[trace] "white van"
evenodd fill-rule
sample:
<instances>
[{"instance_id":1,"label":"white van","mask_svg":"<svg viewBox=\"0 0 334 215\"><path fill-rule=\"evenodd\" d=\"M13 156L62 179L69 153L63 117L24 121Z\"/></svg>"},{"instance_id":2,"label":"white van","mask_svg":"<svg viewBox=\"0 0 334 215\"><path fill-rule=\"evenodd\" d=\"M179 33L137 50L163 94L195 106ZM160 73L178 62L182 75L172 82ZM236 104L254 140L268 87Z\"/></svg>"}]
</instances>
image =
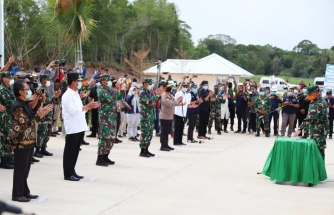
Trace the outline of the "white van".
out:
<instances>
[{"instance_id":1,"label":"white van","mask_svg":"<svg viewBox=\"0 0 334 215\"><path fill-rule=\"evenodd\" d=\"M322 77L316 77L314 80L314 84L317 84L321 90L322 88L323 90L324 84L324 79L326 78Z\"/></svg>"},{"instance_id":2,"label":"white van","mask_svg":"<svg viewBox=\"0 0 334 215\"><path fill-rule=\"evenodd\" d=\"M299 85L295 85L288 83L281 78L277 78L275 77L274 80L277 87L278 92L279 91L283 91L283 88L288 87L286 88L295 87ZM260 86L266 88L266 91L269 92L270 92L270 89L273 84L274 83L270 83L272 80L272 78L268 77L262 77L260 80Z\"/></svg>"}]
</instances>

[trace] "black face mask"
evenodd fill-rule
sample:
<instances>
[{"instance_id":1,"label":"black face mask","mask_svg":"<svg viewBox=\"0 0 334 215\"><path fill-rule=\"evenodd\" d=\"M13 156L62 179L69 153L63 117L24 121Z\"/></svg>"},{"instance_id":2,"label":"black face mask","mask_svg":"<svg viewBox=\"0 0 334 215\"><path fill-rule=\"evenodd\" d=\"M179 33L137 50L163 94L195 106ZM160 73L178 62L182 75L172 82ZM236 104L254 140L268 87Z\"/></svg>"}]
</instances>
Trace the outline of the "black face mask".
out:
<instances>
[{"instance_id":1,"label":"black face mask","mask_svg":"<svg viewBox=\"0 0 334 215\"><path fill-rule=\"evenodd\" d=\"M228 87L231 88L232 88L232 84L229 84Z\"/></svg>"},{"instance_id":2,"label":"black face mask","mask_svg":"<svg viewBox=\"0 0 334 215\"><path fill-rule=\"evenodd\" d=\"M166 92L171 92L172 88L171 87L167 87L166 90Z\"/></svg>"},{"instance_id":3,"label":"black face mask","mask_svg":"<svg viewBox=\"0 0 334 215\"><path fill-rule=\"evenodd\" d=\"M215 93L218 93L220 91L217 89L215 89Z\"/></svg>"},{"instance_id":4,"label":"black face mask","mask_svg":"<svg viewBox=\"0 0 334 215\"><path fill-rule=\"evenodd\" d=\"M111 85L114 87L116 87L116 83L115 83Z\"/></svg>"}]
</instances>

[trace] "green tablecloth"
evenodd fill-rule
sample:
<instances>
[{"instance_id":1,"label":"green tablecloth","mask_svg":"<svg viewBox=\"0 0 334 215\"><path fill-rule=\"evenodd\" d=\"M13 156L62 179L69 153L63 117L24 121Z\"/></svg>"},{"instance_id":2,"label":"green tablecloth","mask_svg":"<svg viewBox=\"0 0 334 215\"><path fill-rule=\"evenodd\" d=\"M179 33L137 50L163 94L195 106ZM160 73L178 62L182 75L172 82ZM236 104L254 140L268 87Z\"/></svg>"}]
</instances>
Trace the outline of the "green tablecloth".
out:
<instances>
[{"instance_id":1,"label":"green tablecloth","mask_svg":"<svg viewBox=\"0 0 334 215\"><path fill-rule=\"evenodd\" d=\"M289 181L293 183L303 182L304 183L308 183L314 185L318 184L318 182L326 179L327 177L326 171L322 157L318 148L314 140L312 139L283 138L277 138L273 147L269 155L263 168L262 173L267 176L273 181L280 182Z\"/></svg>"}]
</instances>

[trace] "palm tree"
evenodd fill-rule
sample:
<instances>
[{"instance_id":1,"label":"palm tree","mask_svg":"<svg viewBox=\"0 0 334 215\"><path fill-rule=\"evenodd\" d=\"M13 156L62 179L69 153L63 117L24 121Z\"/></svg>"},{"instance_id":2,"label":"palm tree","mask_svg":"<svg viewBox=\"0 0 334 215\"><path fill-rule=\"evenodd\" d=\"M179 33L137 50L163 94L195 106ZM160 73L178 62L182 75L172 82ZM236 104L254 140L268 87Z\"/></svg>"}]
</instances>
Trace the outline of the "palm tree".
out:
<instances>
[{"instance_id":1,"label":"palm tree","mask_svg":"<svg viewBox=\"0 0 334 215\"><path fill-rule=\"evenodd\" d=\"M82 59L82 43L88 40L93 28L97 26L96 24L97 22L91 17L93 8L92 0L48 0L48 12L47 21L50 25L50 30L57 34L61 34L65 40L76 45L75 52L75 61L76 65L80 65L80 69L82 72L82 64L78 64Z\"/></svg>"}]
</instances>

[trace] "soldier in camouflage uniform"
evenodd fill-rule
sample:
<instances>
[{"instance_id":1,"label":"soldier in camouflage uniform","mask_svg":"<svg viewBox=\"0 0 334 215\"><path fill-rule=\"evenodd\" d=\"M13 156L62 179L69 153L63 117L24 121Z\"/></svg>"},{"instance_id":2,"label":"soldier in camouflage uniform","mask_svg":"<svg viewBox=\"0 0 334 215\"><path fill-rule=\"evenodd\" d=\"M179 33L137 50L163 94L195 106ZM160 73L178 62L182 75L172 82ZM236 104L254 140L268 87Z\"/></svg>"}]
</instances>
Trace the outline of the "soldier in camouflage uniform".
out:
<instances>
[{"instance_id":1,"label":"soldier in camouflage uniform","mask_svg":"<svg viewBox=\"0 0 334 215\"><path fill-rule=\"evenodd\" d=\"M256 99L254 105L254 109L256 113L256 135L254 136L259 137L260 135L260 130L261 122L263 122L264 129L266 133L266 137L270 137L269 128L269 113L271 109L271 102L269 97L267 95L266 97L265 89L261 87L260 90L259 95Z\"/></svg>"},{"instance_id":2,"label":"soldier in camouflage uniform","mask_svg":"<svg viewBox=\"0 0 334 215\"><path fill-rule=\"evenodd\" d=\"M101 166L105 166L112 165L116 162L111 161L108 157L111 150L116 139L117 123L116 114L117 116L116 106L116 102L121 96L119 89L119 85L116 84L117 90L111 90L110 88L112 85L111 79L109 75L102 75L100 78L101 87L98 90L98 98L101 105L99 112L99 134L98 153L98 157L95 165Z\"/></svg>"},{"instance_id":3,"label":"soldier in camouflage uniform","mask_svg":"<svg viewBox=\"0 0 334 215\"><path fill-rule=\"evenodd\" d=\"M43 158L43 155L48 156L52 156L53 154L47 151L46 150L48 141L49 141L52 130L53 116L53 112L51 111L41 119L39 123L38 124L37 131L36 150L34 154L35 157ZM50 104L52 105L55 99L59 97L61 92L60 90L58 91L53 95L51 93L47 88L50 86L50 78L48 74L41 74L40 77L41 86L41 90L44 90L44 96L43 100L38 103L38 107L42 106L40 105L46 106Z\"/></svg>"},{"instance_id":4,"label":"soldier in camouflage uniform","mask_svg":"<svg viewBox=\"0 0 334 215\"><path fill-rule=\"evenodd\" d=\"M215 126L217 130L217 134L220 135L221 135L221 103L223 102L223 98L222 94L219 93L219 87L220 86L216 85L214 87L214 93L210 100L210 112L208 126L208 134L211 134L211 129L213 124L213 120L215 122Z\"/></svg>"},{"instance_id":5,"label":"soldier in camouflage uniform","mask_svg":"<svg viewBox=\"0 0 334 215\"><path fill-rule=\"evenodd\" d=\"M307 88L307 98L310 102L310 104L306 118L304 120L295 133L293 137L297 137L301 132L303 130L309 134L312 139L314 139L317 145L324 160L325 160L325 156L326 140L328 133L328 128L329 126L327 105L325 101L321 96L321 92L318 85L312 85Z\"/></svg>"},{"instance_id":6,"label":"soldier in camouflage uniform","mask_svg":"<svg viewBox=\"0 0 334 215\"><path fill-rule=\"evenodd\" d=\"M85 106L89 103L88 98L89 92L91 89L91 87L87 81L87 77L83 76L81 76L81 85L80 83L81 88L78 90L80 94L81 99L83 106ZM88 121L89 115L89 113L92 111L90 110L85 113L85 116L87 124L89 124L89 119ZM81 145L89 145L89 143L84 140L84 138L83 137Z\"/></svg>"},{"instance_id":7,"label":"soldier in camouflage uniform","mask_svg":"<svg viewBox=\"0 0 334 215\"><path fill-rule=\"evenodd\" d=\"M11 145L10 130L10 126L12 121L11 108L15 101L15 97L13 92L10 86L13 81L10 72L1 72L0 75L0 79L2 84L0 86L0 104L6 108L5 112L0 112L0 121L1 119L0 125L1 139L0 146L1 168L10 169L14 169L13 162L11 158L13 153L12 150Z\"/></svg>"},{"instance_id":8,"label":"soldier in camouflage uniform","mask_svg":"<svg viewBox=\"0 0 334 215\"><path fill-rule=\"evenodd\" d=\"M139 93L139 102L141 107L140 112L140 126L141 124L140 130L141 128L140 145L141 151L139 156L144 157L148 157L155 156L155 155L149 152L148 149L150 145L151 140L153 136L154 124L155 115L154 110L155 110L155 106L162 92L161 90L158 91L158 95L154 95L150 90L152 85L152 80L149 78L145 78L143 81L143 87L140 88Z\"/></svg>"}]
</instances>

